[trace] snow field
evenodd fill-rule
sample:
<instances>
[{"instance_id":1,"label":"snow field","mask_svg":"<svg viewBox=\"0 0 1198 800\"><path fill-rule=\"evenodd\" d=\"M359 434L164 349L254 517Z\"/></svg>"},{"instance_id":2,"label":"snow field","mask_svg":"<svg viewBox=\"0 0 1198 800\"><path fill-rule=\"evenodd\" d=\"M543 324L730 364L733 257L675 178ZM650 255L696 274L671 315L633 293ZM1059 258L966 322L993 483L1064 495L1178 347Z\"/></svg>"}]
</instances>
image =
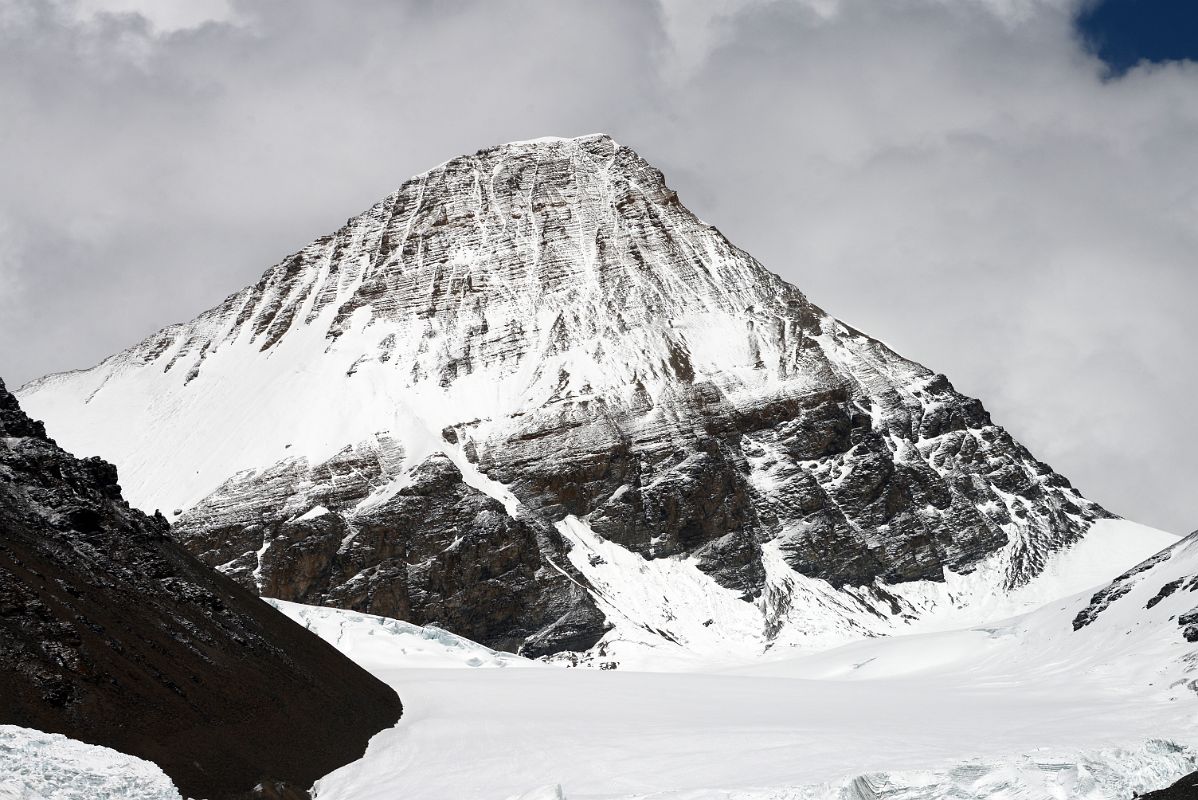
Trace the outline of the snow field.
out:
<instances>
[{"instance_id":1,"label":"snow field","mask_svg":"<svg viewBox=\"0 0 1198 800\"><path fill-rule=\"evenodd\" d=\"M1198 605L1198 593L1180 589L1147 606L1165 584L1198 574L1198 539L1186 539L1171 548L1088 625L1074 631L1072 619L1091 604L1092 590L1051 602L1029 613L968 628L867 639L818 653L740 663L665 658L669 671L567 669L467 669L476 646L455 637L438 667L377 645L364 663L401 693L407 710L399 725L374 737L364 758L325 777L317 785L317 800L405 798L639 800L1128 800L1134 793L1162 787L1198 767L1198 696L1193 689L1196 649L1182 638L1176 618ZM331 622L347 613L321 609L322 623L313 627L351 655L364 631L373 637L393 635L388 628L353 615L348 626ZM394 630L405 641L425 635L409 626ZM304 608L283 608L302 617Z\"/></svg>"}]
</instances>

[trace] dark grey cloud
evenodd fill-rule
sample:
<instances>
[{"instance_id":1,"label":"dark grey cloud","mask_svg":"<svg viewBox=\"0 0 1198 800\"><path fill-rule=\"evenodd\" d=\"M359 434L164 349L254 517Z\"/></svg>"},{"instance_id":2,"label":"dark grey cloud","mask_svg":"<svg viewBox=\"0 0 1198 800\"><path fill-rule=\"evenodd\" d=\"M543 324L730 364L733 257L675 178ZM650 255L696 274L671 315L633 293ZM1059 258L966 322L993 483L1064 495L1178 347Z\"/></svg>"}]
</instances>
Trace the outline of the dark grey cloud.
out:
<instances>
[{"instance_id":1,"label":"dark grey cloud","mask_svg":"<svg viewBox=\"0 0 1198 800\"><path fill-rule=\"evenodd\" d=\"M262 269L386 194L407 176L463 152L511 139L608 131L662 167L687 204L830 311L949 376L964 391L982 397L997 420L1096 499L1133 518L1179 532L1198 526L1198 427L1188 419L1198 385L1198 323L1191 309L1198 285L1198 69L1188 63L1137 69L1114 81L1079 44L1071 25L1073 2L1040 0L663 0L656 2L356 2L210 1L209 24L199 24L195 4L97 0L74 4L0 0L0 373L12 382L90 364L170 322L189 318L254 279Z\"/></svg>"}]
</instances>

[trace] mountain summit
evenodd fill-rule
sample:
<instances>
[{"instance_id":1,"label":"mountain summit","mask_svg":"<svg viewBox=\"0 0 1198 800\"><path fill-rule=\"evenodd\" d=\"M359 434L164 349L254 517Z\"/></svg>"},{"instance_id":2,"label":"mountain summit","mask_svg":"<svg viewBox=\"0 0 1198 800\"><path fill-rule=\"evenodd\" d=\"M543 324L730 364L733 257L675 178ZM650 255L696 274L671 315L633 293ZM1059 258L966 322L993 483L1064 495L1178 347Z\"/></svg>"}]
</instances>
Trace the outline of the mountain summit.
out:
<instances>
[{"instance_id":1,"label":"mountain summit","mask_svg":"<svg viewBox=\"0 0 1198 800\"><path fill-rule=\"evenodd\" d=\"M947 380L830 316L684 208L659 171L606 135L512 143L454 159L407 182L377 205L269 269L260 280L189 323L171 326L89 370L50 376L23 387L22 403L74 451L100 454L119 465L132 503L169 512L179 539L204 560L264 595L441 625L485 644L535 655L571 651L617 660L648 649L756 653L780 645L818 646L954 618L1011 612L1106 580L1174 539L1118 520L1033 456Z\"/></svg>"}]
</instances>

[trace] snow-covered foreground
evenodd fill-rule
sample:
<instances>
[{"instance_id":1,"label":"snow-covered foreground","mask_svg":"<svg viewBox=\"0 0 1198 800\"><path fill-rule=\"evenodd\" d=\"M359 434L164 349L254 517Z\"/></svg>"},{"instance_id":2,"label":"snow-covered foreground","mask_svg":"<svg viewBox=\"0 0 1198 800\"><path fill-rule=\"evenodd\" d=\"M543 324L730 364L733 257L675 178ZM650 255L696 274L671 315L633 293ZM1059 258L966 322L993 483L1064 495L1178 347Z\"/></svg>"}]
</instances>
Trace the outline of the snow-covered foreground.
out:
<instances>
[{"instance_id":1,"label":"snow-covered foreground","mask_svg":"<svg viewBox=\"0 0 1198 800\"><path fill-rule=\"evenodd\" d=\"M180 795L168 777L156 765L111 749L87 744L59 735L8 725L0 725L0 800L180 800Z\"/></svg>"},{"instance_id":2,"label":"snow-covered foreground","mask_svg":"<svg viewBox=\"0 0 1198 800\"><path fill-rule=\"evenodd\" d=\"M317 800L405 798L517 798L721 800L1002 798L1112 800L1166 785L1198 767L1198 701L1194 645L1186 642L1177 619L1198 607L1198 540L1191 536L1136 574L1116 581L1108 602L1093 604L1093 589L1004 622L961 630L868 640L817 654L706 671L644 672L560 668L470 669L481 666L539 666L441 633L344 612L280 604L395 687L406 704L400 725L375 737L364 758L320 780ZM1094 620L1074 631L1073 620L1088 607Z\"/></svg>"},{"instance_id":3,"label":"snow-covered foreground","mask_svg":"<svg viewBox=\"0 0 1198 800\"><path fill-rule=\"evenodd\" d=\"M1193 728L1178 718L1162 730L1169 709L1144 709L1136 698L1109 698L1091 689L1052 687L941 687L935 679L859 683L719 675L603 672L588 670L532 671L395 670L378 672L404 694L408 709L400 725L375 737L364 759L324 778L318 785L318 800L385 798L506 798L545 785L560 784L567 798L764 798L837 797L839 785L865 772L942 769L967 759L980 764L955 781L960 787L992 770L1034 780L1037 762L1066 766L1043 770L1041 788L1054 782L1069 790L1059 797L1125 798L1133 791L1161 787L1195 768L1193 751L1180 752L1163 743L1144 748L1147 739L1193 742ZM1069 766L1087 760L1110 765L1103 790L1087 796ZM1100 751L1121 747L1137 753L1120 764ZM1053 797L1029 785L1022 797ZM899 785L922 778L899 775L889 779Z\"/></svg>"}]
</instances>

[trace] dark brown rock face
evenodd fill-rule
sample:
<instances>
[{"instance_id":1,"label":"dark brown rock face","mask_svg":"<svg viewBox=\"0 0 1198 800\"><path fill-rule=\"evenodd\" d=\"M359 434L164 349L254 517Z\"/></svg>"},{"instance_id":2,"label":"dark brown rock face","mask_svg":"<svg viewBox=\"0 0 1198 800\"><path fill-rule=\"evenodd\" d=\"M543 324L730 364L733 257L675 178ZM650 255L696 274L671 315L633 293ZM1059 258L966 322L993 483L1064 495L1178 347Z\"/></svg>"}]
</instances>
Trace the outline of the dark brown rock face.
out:
<instances>
[{"instance_id":1,"label":"dark brown rock face","mask_svg":"<svg viewBox=\"0 0 1198 800\"><path fill-rule=\"evenodd\" d=\"M162 516L148 517L122 500L115 467L97 458L76 459L56 446L39 423L28 418L0 381L0 722L59 733L157 762L188 798L302 797L314 780L361 755L372 734L396 722L402 709L394 692L334 649L179 547Z\"/></svg>"},{"instance_id":2,"label":"dark brown rock face","mask_svg":"<svg viewBox=\"0 0 1198 800\"><path fill-rule=\"evenodd\" d=\"M355 508L383 478L377 452L348 450L335 459L343 477L335 482L323 479L332 467L322 464L315 479L293 465L223 487L212 504L186 515L180 522L190 548L210 564L235 564L238 575L249 576L262 595L297 602L327 605L438 626L487 645L532 656L567 650L587 650L603 634L603 618L569 569L565 544L556 530L533 517L511 518L502 504L464 483L460 471L445 455L431 455L411 472L405 486L361 508ZM322 513L295 516L288 510L297 484L313 487L305 502ZM568 568L561 572L544 567L547 559ZM252 547L252 562L242 551ZM245 525L246 514L256 522Z\"/></svg>"}]
</instances>

